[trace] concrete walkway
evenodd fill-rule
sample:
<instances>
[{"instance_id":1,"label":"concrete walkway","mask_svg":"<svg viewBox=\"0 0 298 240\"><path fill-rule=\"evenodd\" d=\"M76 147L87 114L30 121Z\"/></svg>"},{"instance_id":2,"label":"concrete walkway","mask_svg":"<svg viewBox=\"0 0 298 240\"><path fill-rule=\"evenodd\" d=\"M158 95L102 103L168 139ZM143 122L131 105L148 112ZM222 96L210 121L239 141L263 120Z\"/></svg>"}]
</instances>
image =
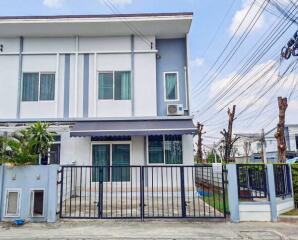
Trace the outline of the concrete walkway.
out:
<instances>
[{"instance_id":1,"label":"concrete walkway","mask_svg":"<svg viewBox=\"0 0 298 240\"><path fill-rule=\"evenodd\" d=\"M65 222L59 222L55 224L27 224L21 227L14 227L10 224L4 223L0 224L0 239L211 239L256 239L260 240L283 239L298 239L298 225L289 223L246 223L236 224L220 222L164 221L148 221L144 222L134 221L69 221Z\"/></svg>"}]
</instances>

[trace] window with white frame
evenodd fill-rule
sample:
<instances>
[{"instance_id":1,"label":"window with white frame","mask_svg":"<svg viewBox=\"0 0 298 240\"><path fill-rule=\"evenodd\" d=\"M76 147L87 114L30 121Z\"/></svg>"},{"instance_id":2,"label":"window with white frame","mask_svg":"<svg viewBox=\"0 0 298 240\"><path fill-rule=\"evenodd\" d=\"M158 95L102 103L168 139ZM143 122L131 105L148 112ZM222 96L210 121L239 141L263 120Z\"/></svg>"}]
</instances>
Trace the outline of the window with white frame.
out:
<instances>
[{"instance_id":1,"label":"window with white frame","mask_svg":"<svg viewBox=\"0 0 298 240\"><path fill-rule=\"evenodd\" d=\"M182 143L182 136L180 135L166 135L164 136L148 136L148 160L149 164L170 164L168 165L175 164L183 164Z\"/></svg>"},{"instance_id":2,"label":"window with white frame","mask_svg":"<svg viewBox=\"0 0 298 240\"><path fill-rule=\"evenodd\" d=\"M20 208L19 203L20 205L20 194L22 192L18 189L7 189L6 194L5 214L5 216L10 217L18 217L20 213Z\"/></svg>"},{"instance_id":3,"label":"window with white frame","mask_svg":"<svg viewBox=\"0 0 298 240\"><path fill-rule=\"evenodd\" d=\"M131 72L129 71L115 71L113 72L99 72L98 77L98 99L101 100L130 100L131 98Z\"/></svg>"},{"instance_id":4,"label":"window with white frame","mask_svg":"<svg viewBox=\"0 0 298 240\"><path fill-rule=\"evenodd\" d=\"M166 72L168 73L164 73L164 80L165 96L165 100L170 101L180 100L179 99L179 94L178 77L178 73L176 72Z\"/></svg>"},{"instance_id":5,"label":"window with white frame","mask_svg":"<svg viewBox=\"0 0 298 240\"><path fill-rule=\"evenodd\" d=\"M34 217L42 217L44 214L44 190L32 190L31 193L31 216Z\"/></svg>"},{"instance_id":6,"label":"window with white frame","mask_svg":"<svg viewBox=\"0 0 298 240\"><path fill-rule=\"evenodd\" d=\"M55 98L55 73L43 73L37 72L39 73L23 73L22 90L22 100L23 102L34 101L53 101Z\"/></svg>"}]
</instances>

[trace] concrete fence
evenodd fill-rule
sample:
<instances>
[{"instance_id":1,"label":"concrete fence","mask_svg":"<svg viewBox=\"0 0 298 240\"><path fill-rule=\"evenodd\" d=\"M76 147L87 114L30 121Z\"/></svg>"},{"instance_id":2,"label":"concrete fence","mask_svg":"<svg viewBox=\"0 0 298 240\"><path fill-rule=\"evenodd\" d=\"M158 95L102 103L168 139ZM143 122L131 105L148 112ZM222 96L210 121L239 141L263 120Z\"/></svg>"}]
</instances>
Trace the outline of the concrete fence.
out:
<instances>
[{"instance_id":1,"label":"concrete fence","mask_svg":"<svg viewBox=\"0 0 298 240\"><path fill-rule=\"evenodd\" d=\"M291 194L283 197L276 197L276 186L275 181L274 168L273 164L266 164L265 168L266 170L266 191L268 192L267 197L254 199L240 199L239 193L237 173L237 164L228 164L227 166L228 176L227 174L228 184L229 205L230 213L230 218L232 222L251 221L270 221L274 222L278 220L278 216L283 213L294 209L293 187L291 190ZM293 186L292 182L290 186Z\"/></svg>"},{"instance_id":2,"label":"concrete fence","mask_svg":"<svg viewBox=\"0 0 298 240\"><path fill-rule=\"evenodd\" d=\"M5 166L0 166L0 221L13 221L18 219L22 219L35 222L56 222L57 202L57 172L60 166L54 165L44 166L40 165L38 166L27 166L8 168Z\"/></svg>"}]
</instances>

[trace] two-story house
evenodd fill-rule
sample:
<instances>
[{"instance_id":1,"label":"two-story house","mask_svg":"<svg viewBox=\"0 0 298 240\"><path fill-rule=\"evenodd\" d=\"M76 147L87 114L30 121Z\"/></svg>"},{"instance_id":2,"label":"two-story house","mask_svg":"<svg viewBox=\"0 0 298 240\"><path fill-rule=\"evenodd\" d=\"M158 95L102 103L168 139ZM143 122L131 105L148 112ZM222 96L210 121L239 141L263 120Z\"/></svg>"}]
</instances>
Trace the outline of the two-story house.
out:
<instances>
[{"instance_id":1,"label":"two-story house","mask_svg":"<svg viewBox=\"0 0 298 240\"><path fill-rule=\"evenodd\" d=\"M290 159L291 158L298 156L298 125L296 124L286 124L284 133L286 142L286 157ZM265 134L266 146L267 157L268 161L275 162L277 162L277 142L275 136L277 130L276 126Z\"/></svg>"},{"instance_id":2,"label":"two-story house","mask_svg":"<svg viewBox=\"0 0 298 240\"><path fill-rule=\"evenodd\" d=\"M34 121L45 121L51 123L51 129L57 133L56 141L53 145L48 159L49 163L110 166L115 165L154 165L193 164L193 135L195 131L189 107L189 83L188 72L187 39L192 20L192 13L169 13L163 14L98 15L89 16L64 16L0 17L0 129L1 133L14 131Z\"/></svg>"}]
</instances>

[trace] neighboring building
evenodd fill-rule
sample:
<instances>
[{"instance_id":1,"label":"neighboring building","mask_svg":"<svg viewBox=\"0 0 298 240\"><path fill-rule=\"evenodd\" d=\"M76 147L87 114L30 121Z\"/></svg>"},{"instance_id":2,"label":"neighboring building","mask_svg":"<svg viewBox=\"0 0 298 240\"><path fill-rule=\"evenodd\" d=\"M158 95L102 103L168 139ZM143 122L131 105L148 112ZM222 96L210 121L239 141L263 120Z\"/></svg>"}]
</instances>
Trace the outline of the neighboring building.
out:
<instances>
[{"instance_id":1,"label":"neighboring building","mask_svg":"<svg viewBox=\"0 0 298 240\"><path fill-rule=\"evenodd\" d=\"M189 107L189 90L187 46L187 37L192 20L192 13L169 13L159 14L105 15L83 16L15 17L1 17L0 22L0 123L2 132L11 132L31 122L38 121L46 121L51 123L51 129L57 133L49 158L43 162L83 165L112 165L183 164L188 165L193 164L193 135L195 131Z\"/></svg>"},{"instance_id":2,"label":"neighboring building","mask_svg":"<svg viewBox=\"0 0 298 240\"><path fill-rule=\"evenodd\" d=\"M261 135L256 133L238 133L240 134L235 134L235 137L240 138L234 143L233 147L233 151L232 151L235 158L235 161L240 163L253 162L258 162L260 157L259 157L262 150L262 146L260 141L261 137Z\"/></svg>"},{"instance_id":3,"label":"neighboring building","mask_svg":"<svg viewBox=\"0 0 298 240\"><path fill-rule=\"evenodd\" d=\"M285 130L286 150L287 158L292 158L298 155L298 124L286 124L285 126ZM277 142L275 136L276 131L276 127L269 131L265 134L266 146L267 157L268 161L272 162L276 162L277 160Z\"/></svg>"}]
</instances>

